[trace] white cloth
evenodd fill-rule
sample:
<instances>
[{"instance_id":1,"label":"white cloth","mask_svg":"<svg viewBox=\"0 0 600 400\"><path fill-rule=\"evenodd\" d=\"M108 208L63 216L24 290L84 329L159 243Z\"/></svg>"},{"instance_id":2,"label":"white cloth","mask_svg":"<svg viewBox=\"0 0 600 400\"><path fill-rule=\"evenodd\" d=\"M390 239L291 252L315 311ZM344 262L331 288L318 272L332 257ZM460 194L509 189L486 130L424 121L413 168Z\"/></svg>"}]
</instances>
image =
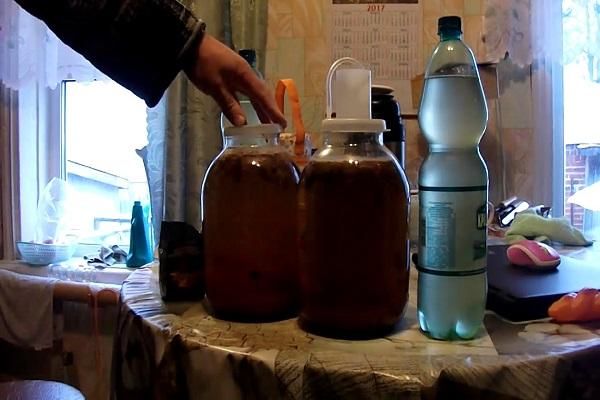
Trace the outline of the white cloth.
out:
<instances>
[{"instance_id":1,"label":"white cloth","mask_svg":"<svg viewBox=\"0 0 600 400\"><path fill-rule=\"evenodd\" d=\"M57 279L24 275L0 269L0 338L16 346L33 348L37 350L52 347L53 343L53 290Z\"/></svg>"}]
</instances>

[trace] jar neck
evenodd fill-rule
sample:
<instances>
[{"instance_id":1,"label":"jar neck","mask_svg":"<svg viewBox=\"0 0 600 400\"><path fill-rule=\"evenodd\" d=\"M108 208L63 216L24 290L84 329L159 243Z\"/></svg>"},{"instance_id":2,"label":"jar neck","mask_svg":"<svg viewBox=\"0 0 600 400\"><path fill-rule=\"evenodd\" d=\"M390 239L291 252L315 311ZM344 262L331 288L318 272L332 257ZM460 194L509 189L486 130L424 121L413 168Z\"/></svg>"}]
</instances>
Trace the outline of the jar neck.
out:
<instances>
[{"instance_id":1,"label":"jar neck","mask_svg":"<svg viewBox=\"0 0 600 400\"><path fill-rule=\"evenodd\" d=\"M255 135L251 134L242 134L244 135L229 136L225 136L225 148L250 147L258 147L277 146L279 143L279 138L278 134L259 134Z\"/></svg>"},{"instance_id":2,"label":"jar neck","mask_svg":"<svg viewBox=\"0 0 600 400\"><path fill-rule=\"evenodd\" d=\"M358 147L362 145L379 145L383 146L383 132L369 133L362 132L358 133L348 132L336 132L334 133L325 133L323 139L325 145L332 146L341 146Z\"/></svg>"}]
</instances>

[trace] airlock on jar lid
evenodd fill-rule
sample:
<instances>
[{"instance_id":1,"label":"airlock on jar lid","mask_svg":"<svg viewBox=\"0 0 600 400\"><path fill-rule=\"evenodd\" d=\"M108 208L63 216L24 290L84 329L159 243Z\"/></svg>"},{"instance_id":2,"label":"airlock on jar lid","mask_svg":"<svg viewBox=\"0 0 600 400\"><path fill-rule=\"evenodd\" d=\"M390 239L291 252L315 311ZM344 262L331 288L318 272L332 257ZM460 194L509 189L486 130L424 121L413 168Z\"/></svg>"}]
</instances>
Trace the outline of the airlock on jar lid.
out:
<instances>
[{"instance_id":1,"label":"airlock on jar lid","mask_svg":"<svg viewBox=\"0 0 600 400\"><path fill-rule=\"evenodd\" d=\"M332 132L372 133L383 132L386 128L384 119L371 119L371 71L363 66L360 62L353 58L347 57L336 60L330 67L327 77L326 85L327 101L327 118L322 121L323 132ZM351 65L351 68L338 68L344 65Z\"/></svg>"},{"instance_id":2,"label":"airlock on jar lid","mask_svg":"<svg viewBox=\"0 0 600 400\"><path fill-rule=\"evenodd\" d=\"M224 133L225 136L255 135L269 135L278 134L282 131L280 125L276 124L260 124L254 125L233 126L225 128Z\"/></svg>"}]
</instances>

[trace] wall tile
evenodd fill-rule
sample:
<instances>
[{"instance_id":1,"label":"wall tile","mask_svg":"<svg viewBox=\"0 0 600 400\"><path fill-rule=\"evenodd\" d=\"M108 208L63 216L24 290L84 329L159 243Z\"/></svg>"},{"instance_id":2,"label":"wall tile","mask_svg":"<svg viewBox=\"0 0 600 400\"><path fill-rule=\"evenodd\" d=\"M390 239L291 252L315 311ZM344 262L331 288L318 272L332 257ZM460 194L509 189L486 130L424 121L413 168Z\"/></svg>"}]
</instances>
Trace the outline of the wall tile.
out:
<instances>
[{"instance_id":1,"label":"wall tile","mask_svg":"<svg viewBox=\"0 0 600 400\"><path fill-rule=\"evenodd\" d=\"M324 26L324 14L321 0L306 0L304 1L290 1L293 14L293 32L296 37L325 37Z\"/></svg>"},{"instance_id":2,"label":"wall tile","mask_svg":"<svg viewBox=\"0 0 600 400\"><path fill-rule=\"evenodd\" d=\"M502 158L500 141L497 126L497 117L494 105L495 100L488 98L488 121L487 128L480 144L481 153L488 167L489 181L489 200L495 204L499 203L503 199L502 190L502 175L501 171L502 165Z\"/></svg>"},{"instance_id":3,"label":"wall tile","mask_svg":"<svg viewBox=\"0 0 600 400\"><path fill-rule=\"evenodd\" d=\"M484 27L483 22L483 16L468 16L463 18L463 27L464 35L463 35L465 42L473 51L475 55L478 60L485 58L485 51L483 39L483 32Z\"/></svg>"},{"instance_id":4,"label":"wall tile","mask_svg":"<svg viewBox=\"0 0 600 400\"><path fill-rule=\"evenodd\" d=\"M466 16L470 16L483 15L483 5L481 0L464 0L464 15Z\"/></svg>"},{"instance_id":5,"label":"wall tile","mask_svg":"<svg viewBox=\"0 0 600 400\"><path fill-rule=\"evenodd\" d=\"M430 43L424 44L423 59L423 67L424 65L423 71L423 73L425 69L434 50L438 43L436 42L434 43Z\"/></svg>"},{"instance_id":6,"label":"wall tile","mask_svg":"<svg viewBox=\"0 0 600 400\"><path fill-rule=\"evenodd\" d=\"M297 0L268 0L268 6L269 10L273 10L276 13L291 13L292 11L292 2Z\"/></svg>"},{"instance_id":7,"label":"wall tile","mask_svg":"<svg viewBox=\"0 0 600 400\"><path fill-rule=\"evenodd\" d=\"M443 14L446 15L453 15L462 16L464 11L464 0L443 0Z\"/></svg>"},{"instance_id":8,"label":"wall tile","mask_svg":"<svg viewBox=\"0 0 600 400\"><path fill-rule=\"evenodd\" d=\"M522 81L512 81L507 85L504 81L505 88L503 94L500 99L501 115L501 124L504 128L515 129L525 129L533 126L532 115L532 111L531 88L529 79ZM508 78L504 76L500 78L502 83L502 78Z\"/></svg>"},{"instance_id":9,"label":"wall tile","mask_svg":"<svg viewBox=\"0 0 600 400\"><path fill-rule=\"evenodd\" d=\"M507 162L506 169L508 191L509 195L514 194L526 200L530 200L533 198L534 184L533 174L532 173L535 169L531 155L531 148L534 146L533 129L503 129L504 148L508 157Z\"/></svg>"},{"instance_id":10,"label":"wall tile","mask_svg":"<svg viewBox=\"0 0 600 400\"><path fill-rule=\"evenodd\" d=\"M416 119L405 119L404 123L406 131L406 143L405 168L408 180L412 189L416 189L418 186L418 172L422 162L428 152L428 148L427 143L423 136L422 136Z\"/></svg>"},{"instance_id":11,"label":"wall tile","mask_svg":"<svg viewBox=\"0 0 600 400\"><path fill-rule=\"evenodd\" d=\"M424 0L426 1L421 1L423 9L424 16L431 14L436 15L440 13L443 8L443 5L444 1L442 0Z\"/></svg>"},{"instance_id":12,"label":"wall tile","mask_svg":"<svg viewBox=\"0 0 600 400\"><path fill-rule=\"evenodd\" d=\"M305 96L302 103L301 109L306 132L311 134L313 140L319 141L319 136L318 134L321 130L321 123L325 116L325 109L324 98L321 96Z\"/></svg>"},{"instance_id":13,"label":"wall tile","mask_svg":"<svg viewBox=\"0 0 600 400\"><path fill-rule=\"evenodd\" d=\"M305 41L305 59L304 63L305 73L305 96L324 96L325 92L324 88L326 75L330 65L331 59L329 44L322 38L307 38Z\"/></svg>"},{"instance_id":14,"label":"wall tile","mask_svg":"<svg viewBox=\"0 0 600 400\"><path fill-rule=\"evenodd\" d=\"M437 44L439 40L438 31L438 23L439 15L426 15L423 19L423 42L429 44Z\"/></svg>"},{"instance_id":15,"label":"wall tile","mask_svg":"<svg viewBox=\"0 0 600 400\"><path fill-rule=\"evenodd\" d=\"M291 78L295 81L300 97L304 95L305 70L304 69L305 54L304 49L304 38L298 37L292 38L279 38L277 42L277 63L278 71L276 75L276 79L285 78Z\"/></svg>"},{"instance_id":16,"label":"wall tile","mask_svg":"<svg viewBox=\"0 0 600 400\"><path fill-rule=\"evenodd\" d=\"M265 60L266 60L265 65L265 78L269 87L274 91L275 87L276 79L279 70L277 62L278 61L277 54L277 50L267 50Z\"/></svg>"},{"instance_id":17,"label":"wall tile","mask_svg":"<svg viewBox=\"0 0 600 400\"><path fill-rule=\"evenodd\" d=\"M293 18L292 13L276 13L269 10L267 34L267 49L270 50L276 49L277 45L277 39L284 37L293 37Z\"/></svg>"}]
</instances>

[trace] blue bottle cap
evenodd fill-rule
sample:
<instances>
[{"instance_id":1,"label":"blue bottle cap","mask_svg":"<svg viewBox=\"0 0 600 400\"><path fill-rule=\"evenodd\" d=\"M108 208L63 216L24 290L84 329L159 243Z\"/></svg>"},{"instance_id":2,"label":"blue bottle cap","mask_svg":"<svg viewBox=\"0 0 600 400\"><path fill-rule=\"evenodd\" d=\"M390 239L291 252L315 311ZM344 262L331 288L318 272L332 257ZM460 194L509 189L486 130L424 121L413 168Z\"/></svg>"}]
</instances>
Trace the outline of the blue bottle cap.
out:
<instances>
[{"instance_id":1,"label":"blue bottle cap","mask_svg":"<svg viewBox=\"0 0 600 400\"><path fill-rule=\"evenodd\" d=\"M443 32L451 33L452 32L462 32L461 27L461 18L458 16L445 16L438 19L438 34L441 34Z\"/></svg>"}]
</instances>

